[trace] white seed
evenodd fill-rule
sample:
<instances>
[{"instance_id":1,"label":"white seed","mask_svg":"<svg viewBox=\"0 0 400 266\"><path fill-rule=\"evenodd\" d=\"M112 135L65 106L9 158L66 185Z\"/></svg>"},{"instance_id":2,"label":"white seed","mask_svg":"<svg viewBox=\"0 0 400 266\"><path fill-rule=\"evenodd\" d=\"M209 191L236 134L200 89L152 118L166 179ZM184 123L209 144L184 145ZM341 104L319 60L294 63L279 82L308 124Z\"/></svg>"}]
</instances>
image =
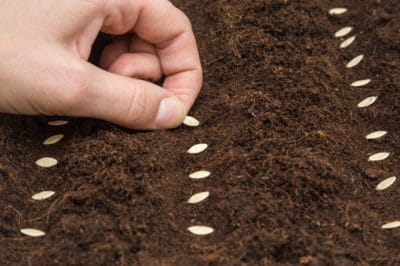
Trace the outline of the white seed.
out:
<instances>
[{"instance_id":1,"label":"white seed","mask_svg":"<svg viewBox=\"0 0 400 266\"><path fill-rule=\"evenodd\" d=\"M48 157L44 157L36 161L36 164L41 167L45 168L49 168L54 166L58 163L56 159Z\"/></svg>"},{"instance_id":2,"label":"white seed","mask_svg":"<svg viewBox=\"0 0 400 266\"><path fill-rule=\"evenodd\" d=\"M21 229L20 232L25 235L33 237L40 237L45 235L46 234L42 231L36 229L30 228L23 228L25 229Z\"/></svg>"},{"instance_id":3,"label":"white seed","mask_svg":"<svg viewBox=\"0 0 400 266\"><path fill-rule=\"evenodd\" d=\"M183 122L186 126L192 127L196 127L200 125L200 122L198 120L191 116L186 116Z\"/></svg>"},{"instance_id":4,"label":"white seed","mask_svg":"<svg viewBox=\"0 0 400 266\"><path fill-rule=\"evenodd\" d=\"M365 79L363 80L359 80L355 81L352 83L351 84L352 87L359 87L364 86L370 83L371 81L371 79Z\"/></svg>"},{"instance_id":5,"label":"white seed","mask_svg":"<svg viewBox=\"0 0 400 266\"><path fill-rule=\"evenodd\" d=\"M188 227L188 230L192 233L196 235L206 235L210 234L214 232L214 229L210 227L206 226L202 226L198 225L199 226L194 226Z\"/></svg>"},{"instance_id":6,"label":"white seed","mask_svg":"<svg viewBox=\"0 0 400 266\"><path fill-rule=\"evenodd\" d=\"M376 101L378 97L376 96L372 96L365 98L365 99L358 103L357 107L362 108L367 107L371 105Z\"/></svg>"},{"instance_id":7,"label":"white seed","mask_svg":"<svg viewBox=\"0 0 400 266\"><path fill-rule=\"evenodd\" d=\"M194 172L189 175L189 178L194 179L202 179L207 177L210 176L211 173L209 171L202 170Z\"/></svg>"},{"instance_id":8,"label":"white seed","mask_svg":"<svg viewBox=\"0 0 400 266\"><path fill-rule=\"evenodd\" d=\"M44 200L53 196L56 193L53 191L42 191L42 192L35 194L32 196L32 199L37 200Z\"/></svg>"},{"instance_id":9,"label":"white seed","mask_svg":"<svg viewBox=\"0 0 400 266\"><path fill-rule=\"evenodd\" d=\"M340 47L341 49L346 48L352 44L356 38L356 36L351 36L353 37L350 37L342 42L340 45Z\"/></svg>"},{"instance_id":10,"label":"white seed","mask_svg":"<svg viewBox=\"0 0 400 266\"><path fill-rule=\"evenodd\" d=\"M189 198L187 202L190 204L194 204L199 203L203 201L209 197L210 194L207 190L206 192L202 192L195 194Z\"/></svg>"},{"instance_id":11,"label":"white seed","mask_svg":"<svg viewBox=\"0 0 400 266\"><path fill-rule=\"evenodd\" d=\"M389 157L390 153L386 152L382 152L374 154L369 157L368 161L379 161L387 159Z\"/></svg>"},{"instance_id":12,"label":"white seed","mask_svg":"<svg viewBox=\"0 0 400 266\"><path fill-rule=\"evenodd\" d=\"M394 222L390 222L383 225L382 226L381 228L384 229L392 229L400 227L400 221L392 221Z\"/></svg>"},{"instance_id":13,"label":"white seed","mask_svg":"<svg viewBox=\"0 0 400 266\"><path fill-rule=\"evenodd\" d=\"M333 8L329 10L329 14L332 15L340 15L347 12L349 10L346 8Z\"/></svg>"},{"instance_id":14,"label":"white seed","mask_svg":"<svg viewBox=\"0 0 400 266\"><path fill-rule=\"evenodd\" d=\"M50 145L55 144L62 140L64 137L64 135L62 134L57 134L59 135L54 135L46 139L43 143L45 145Z\"/></svg>"},{"instance_id":15,"label":"white seed","mask_svg":"<svg viewBox=\"0 0 400 266\"><path fill-rule=\"evenodd\" d=\"M343 37L350 33L353 29L353 27L344 27L340 29L334 34L336 36L334 37L340 38L338 37Z\"/></svg>"},{"instance_id":16,"label":"white seed","mask_svg":"<svg viewBox=\"0 0 400 266\"><path fill-rule=\"evenodd\" d=\"M194 145L190 148L189 148L187 152L190 154L197 154L202 152L207 149L208 145L209 144L201 143L199 144Z\"/></svg>"},{"instance_id":17,"label":"white seed","mask_svg":"<svg viewBox=\"0 0 400 266\"><path fill-rule=\"evenodd\" d=\"M350 60L346 66L346 68L352 68L356 66L363 60L364 56L365 55L359 55L357 56L351 60Z\"/></svg>"},{"instance_id":18,"label":"white seed","mask_svg":"<svg viewBox=\"0 0 400 266\"><path fill-rule=\"evenodd\" d=\"M367 135L366 138L367 139L377 139L382 137L387 134L387 131L376 131L374 132L373 132Z\"/></svg>"},{"instance_id":19,"label":"white seed","mask_svg":"<svg viewBox=\"0 0 400 266\"><path fill-rule=\"evenodd\" d=\"M69 123L69 121L63 120L53 120L55 121L50 121L49 120L48 125L55 126L61 126L65 125Z\"/></svg>"},{"instance_id":20,"label":"white seed","mask_svg":"<svg viewBox=\"0 0 400 266\"><path fill-rule=\"evenodd\" d=\"M376 186L376 190L384 190L388 188L396 181L396 177L395 176L391 176L393 177L390 177L382 181Z\"/></svg>"}]
</instances>

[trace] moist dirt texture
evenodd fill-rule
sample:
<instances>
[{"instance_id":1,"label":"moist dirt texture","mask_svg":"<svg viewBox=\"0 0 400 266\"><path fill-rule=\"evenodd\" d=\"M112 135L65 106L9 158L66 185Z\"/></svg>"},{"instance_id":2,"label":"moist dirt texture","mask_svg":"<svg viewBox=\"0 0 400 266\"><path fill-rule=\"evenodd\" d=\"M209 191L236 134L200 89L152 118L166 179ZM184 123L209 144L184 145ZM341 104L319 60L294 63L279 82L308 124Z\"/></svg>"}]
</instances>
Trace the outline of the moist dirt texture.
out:
<instances>
[{"instance_id":1,"label":"moist dirt texture","mask_svg":"<svg viewBox=\"0 0 400 266\"><path fill-rule=\"evenodd\" d=\"M190 114L202 122L198 128L181 127L174 130L151 132L126 130L105 122L86 119L71 119L71 123L63 127L47 127L48 117L29 117L2 115L0 119L0 251L0 265L378 265L400 265L400 229L381 230L383 224L400 219L400 187L398 181L386 191L376 191L375 186L383 179L400 174L400 107L400 4L398 0L356 0L352 1L286 0L173 0L191 18L197 38L204 69L204 87ZM355 27L347 37L356 35L356 40L345 50L338 46L346 38L335 38L333 33L345 26ZM206 225L215 229L214 233L206 236L195 236L186 229L194 225ZM34 161L45 156L55 157L59 163L55 168L43 169L36 166ZM186 202L192 194L209 190L210 196L202 203L191 205ZM30 238L21 234L19 229L28 227L43 230L47 234L39 238ZM188 148L197 143L209 143L209 148L201 154L193 155L185 153ZM63 133L65 137L60 143L48 147L41 144L49 135ZM56 194L45 201L33 201L30 196L44 190L54 190ZM212 171L207 179L195 180L188 178L189 173L202 169ZM368 162L369 155L385 151L391 153L388 159L378 162ZM357 108L357 103L369 96L379 96L377 102L367 108ZM365 136L375 130L387 130L389 134L378 140L366 140ZM359 54L364 54L364 60L353 69L346 69L347 62ZM328 9L345 6L350 10L341 16L329 16ZM351 81L369 78L373 80L366 87L350 88Z\"/></svg>"}]
</instances>

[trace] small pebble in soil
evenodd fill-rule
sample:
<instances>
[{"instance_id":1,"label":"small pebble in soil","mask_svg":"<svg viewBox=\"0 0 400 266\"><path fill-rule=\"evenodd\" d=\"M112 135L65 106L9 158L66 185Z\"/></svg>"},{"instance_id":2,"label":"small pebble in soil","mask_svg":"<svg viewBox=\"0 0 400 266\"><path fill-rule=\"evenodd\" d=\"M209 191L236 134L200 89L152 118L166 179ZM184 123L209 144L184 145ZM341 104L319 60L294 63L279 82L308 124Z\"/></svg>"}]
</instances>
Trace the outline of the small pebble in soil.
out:
<instances>
[{"instance_id":1,"label":"small pebble in soil","mask_svg":"<svg viewBox=\"0 0 400 266\"><path fill-rule=\"evenodd\" d=\"M355 81L352 83L351 84L352 87L361 87L366 85L370 83L371 81L371 79L362 79L364 80L359 80Z\"/></svg>"},{"instance_id":2,"label":"small pebble in soil","mask_svg":"<svg viewBox=\"0 0 400 266\"><path fill-rule=\"evenodd\" d=\"M351 36L353 37L350 37L342 42L340 45L340 47L341 49L346 48L352 44L356 38L356 36Z\"/></svg>"},{"instance_id":3,"label":"small pebble in soil","mask_svg":"<svg viewBox=\"0 0 400 266\"><path fill-rule=\"evenodd\" d=\"M194 179L201 179L206 178L212 174L208 171L204 170L202 170L194 172L189 175L189 178Z\"/></svg>"},{"instance_id":4,"label":"small pebble in soil","mask_svg":"<svg viewBox=\"0 0 400 266\"><path fill-rule=\"evenodd\" d=\"M46 234L42 231L37 229L29 228L23 228L25 229L21 229L20 232L25 235L33 237L40 237L45 235Z\"/></svg>"},{"instance_id":5,"label":"small pebble in soil","mask_svg":"<svg viewBox=\"0 0 400 266\"><path fill-rule=\"evenodd\" d=\"M396 177L395 176L391 176L393 177L390 177L382 181L376 186L376 190L384 190L388 188L396 181Z\"/></svg>"},{"instance_id":6,"label":"small pebble in soil","mask_svg":"<svg viewBox=\"0 0 400 266\"><path fill-rule=\"evenodd\" d=\"M36 165L37 165L44 168L49 168L54 166L58 163L56 159L49 157L44 157L36 161Z\"/></svg>"},{"instance_id":7,"label":"small pebble in soil","mask_svg":"<svg viewBox=\"0 0 400 266\"><path fill-rule=\"evenodd\" d=\"M385 229L394 229L400 227L400 221L393 221L388 223L387 223L381 226L383 227L380 228Z\"/></svg>"},{"instance_id":8,"label":"small pebble in soil","mask_svg":"<svg viewBox=\"0 0 400 266\"><path fill-rule=\"evenodd\" d=\"M357 107L362 108L367 107L371 105L376 101L378 97L376 96L372 96L365 98L365 99L358 103Z\"/></svg>"},{"instance_id":9,"label":"small pebble in soil","mask_svg":"<svg viewBox=\"0 0 400 266\"><path fill-rule=\"evenodd\" d=\"M338 38L343 37L350 33L353 29L353 27L344 27L340 29L333 35Z\"/></svg>"},{"instance_id":10,"label":"small pebble in soil","mask_svg":"<svg viewBox=\"0 0 400 266\"><path fill-rule=\"evenodd\" d=\"M65 125L69 123L69 121L63 120L53 120L55 121L50 121L49 120L48 125L55 126L61 126Z\"/></svg>"},{"instance_id":11,"label":"small pebble in soil","mask_svg":"<svg viewBox=\"0 0 400 266\"><path fill-rule=\"evenodd\" d=\"M35 194L32 196L32 199L37 200L44 200L53 196L56 193L53 191L42 191L42 192Z\"/></svg>"},{"instance_id":12,"label":"small pebble in soil","mask_svg":"<svg viewBox=\"0 0 400 266\"><path fill-rule=\"evenodd\" d=\"M183 122L184 125L191 127L196 127L200 125L200 122L195 118L191 116L186 116Z\"/></svg>"},{"instance_id":13,"label":"small pebble in soil","mask_svg":"<svg viewBox=\"0 0 400 266\"><path fill-rule=\"evenodd\" d=\"M59 134L51 136L44 141L43 142L44 145L52 145L57 143L63 139L64 137L64 135L62 134Z\"/></svg>"},{"instance_id":14,"label":"small pebble in soil","mask_svg":"<svg viewBox=\"0 0 400 266\"><path fill-rule=\"evenodd\" d=\"M389 157L390 153L386 152L382 152L374 154L369 157L368 161L379 161L387 159Z\"/></svg>"},{"instance_id":15,"label":"small pebble in soil","mask_svg":"<svg viewBox=\"0 0 400 266\"><path fill-rule=\"evenodd\" d=\"M206 192L202 192L195 194L189 198L187 202L190 204L196 204L201 202L208 198L210 194L207 190Z\"/></svg>"},{"instance_id":16,"label":"small pebble in soil","mask_svg":"<svg viewBox=\"0 0 400 266\"><path fill-rule=\"evenodd\" d=\"M346 68L352 68L356 66L363 60L364 56L363 55L359 55L357 56L351 60L350 60L346 66Z\"/></svg>"},{"instance_id":17,"label":"small pebble in soil","mask_svg":"<svg viewBox=\"0 0 400 266\"><path fill-rule=\"evenodd\" d=\"M194 226L188 227L188 230L192 233L196 235L206 235L210 234L214 232L214 229L210 227L206 226L202 226L198 225L196 226Z\"/></svg>"},{"instance_id":18,"label":"small pebble in soil","mask_svg":"<svg viewBox=\"0 0 400 266\"><path fill-rule=\"evenodd\" d=\"M202 152L207 149L208 145L209 144L201 143L199 144L193 145L193 146L189 148L187 152L190 154L197 154Z\"/></svg>"},{"instance_id":19,"label":"small pebble in soil","mask_svg":"<svg viewBox=\"0 0 400 266\"><path fill-rule=\"evenodd\" d=\"M329 14L332 15L340 15L345 13L349 10L346 8L341 7L339 8L333 8L329 10Z\"/></svg>"},{"instance_id":20,"label":"small pebble in soil","mask_svg":"<svg viewBox=\"0 0 400 266\"><path fill-rule=\"evenodd\" d=\"M367 135L366 138L367 139L377 139L382 137L386 135L387 133L387 131L377 131L373 132Z\"/></svg>"}]
</instances>

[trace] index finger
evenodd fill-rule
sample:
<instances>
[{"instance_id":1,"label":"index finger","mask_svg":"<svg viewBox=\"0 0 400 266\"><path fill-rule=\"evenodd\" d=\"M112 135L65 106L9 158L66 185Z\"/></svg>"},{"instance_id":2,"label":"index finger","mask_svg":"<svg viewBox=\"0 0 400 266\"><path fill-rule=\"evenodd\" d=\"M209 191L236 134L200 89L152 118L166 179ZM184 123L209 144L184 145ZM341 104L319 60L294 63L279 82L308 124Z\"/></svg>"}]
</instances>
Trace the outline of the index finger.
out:
<instances>
[{"instance_id":1,"label":"index finger","mask_svg":"<svg viewBox=\"0 0 400 266\"><path fill-rule=\"evenodd\" d=\"M106 17L102 31L113 34L122 34L133 30L140 38L155 45L160 60L163 73L166 77L163 87L173 93L185 103L187 110L189 110L198 94L202 85L202 70L195 37L189 19L178 9L173 4L166 0L137 0L133 1L120 0L108 1L105 8Z\"/></svg>"}]
</instances>

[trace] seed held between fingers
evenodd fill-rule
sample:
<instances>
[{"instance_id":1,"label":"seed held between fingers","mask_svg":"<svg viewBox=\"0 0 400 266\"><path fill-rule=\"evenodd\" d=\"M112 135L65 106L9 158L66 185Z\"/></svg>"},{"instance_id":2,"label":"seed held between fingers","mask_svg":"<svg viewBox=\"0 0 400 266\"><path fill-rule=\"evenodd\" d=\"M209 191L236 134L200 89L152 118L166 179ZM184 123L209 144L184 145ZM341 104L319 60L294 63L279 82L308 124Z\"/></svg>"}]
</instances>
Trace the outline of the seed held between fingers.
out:
<instances>
[{"instance_id":1,"label":"seed held between fingers","mask_svg":"<svg viewBox=\"0 0 400 266\"><path fill-rule=\"evenodd\" d=\"M196 127L200 125L200 122L198 120L191 116L186 116L183 122L186 126L192 127Z\"/></svg>"}]
</instances>

